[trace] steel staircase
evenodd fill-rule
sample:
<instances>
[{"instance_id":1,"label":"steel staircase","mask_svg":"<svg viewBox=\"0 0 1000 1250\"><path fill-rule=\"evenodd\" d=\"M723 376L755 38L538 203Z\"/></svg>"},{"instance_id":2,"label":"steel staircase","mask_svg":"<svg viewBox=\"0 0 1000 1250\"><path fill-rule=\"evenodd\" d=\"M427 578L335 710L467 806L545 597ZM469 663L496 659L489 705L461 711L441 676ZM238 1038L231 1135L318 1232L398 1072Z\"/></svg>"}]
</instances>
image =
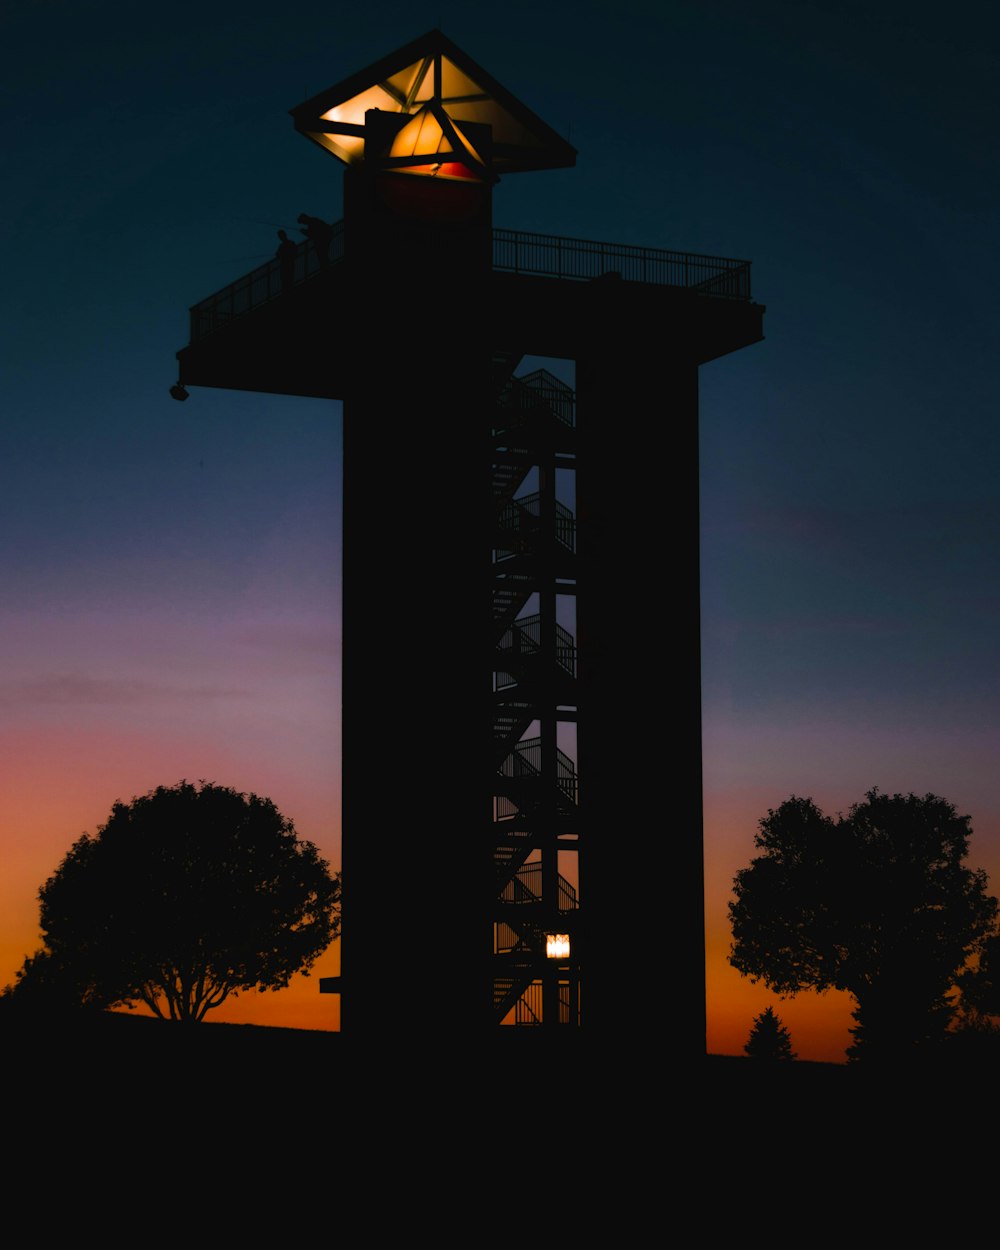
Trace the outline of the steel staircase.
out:
<instances>
[{"instance_id":1,"label":"steel staircase","mask_svg":"<svg viewBox=\"0 0 1000 1250\"><path fill-rule=\"evenodd\" d=\"M574 399L572 390L543 368L515 378L509 356L494 362L494 380L500 379L493 423L493 494L496 516L494 535L492 607L495 632L493 729L495 779L493 845L496 896L493 991L494 1019L525 1025L544 1024L542 979L554 973L546 958L547 933L572 930L578 906L577 890L552 862L545 878L554 897L543 896L543 856L555 854L556 832L576 820L578 784L574 760L553 742L554 729L544 730L543 720L554 716L556 706L576 706L577 650L572 632L541 611L528 608L532 598L547 593L553 604L552 569L575 579L576 520L572 509L528 482L536 465L554 466L552 447L565 447L573 435ZM560 980L558 1022L571 1021L573 996Z\"/></svg>"}]
</instances>

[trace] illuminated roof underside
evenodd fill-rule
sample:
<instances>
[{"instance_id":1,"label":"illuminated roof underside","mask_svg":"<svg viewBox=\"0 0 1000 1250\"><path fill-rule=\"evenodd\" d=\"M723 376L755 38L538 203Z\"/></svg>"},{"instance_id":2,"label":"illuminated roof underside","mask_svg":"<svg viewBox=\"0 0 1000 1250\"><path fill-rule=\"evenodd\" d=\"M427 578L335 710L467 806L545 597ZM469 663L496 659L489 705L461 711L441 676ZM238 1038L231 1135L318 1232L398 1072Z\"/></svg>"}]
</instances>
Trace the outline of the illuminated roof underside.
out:
<instances>
[{"instance_id":1,"label":"illuminated roof underside","mask_svg":"<svg viewBox=\"0 0 1000 1250\"><path fill-rule=\"evenodd\" d=\"M454 178L482 178L510 172L575 165L575 150L438 31L433 31L291 111L297 129L348 165L376 159L380 167ZM381 142L372 150L373 136L365 131L365 114L369 109L412 118L396 130L387 149ZM484 140L484 125L491 127L492 143Z\"/></svg>"}]
</instances>

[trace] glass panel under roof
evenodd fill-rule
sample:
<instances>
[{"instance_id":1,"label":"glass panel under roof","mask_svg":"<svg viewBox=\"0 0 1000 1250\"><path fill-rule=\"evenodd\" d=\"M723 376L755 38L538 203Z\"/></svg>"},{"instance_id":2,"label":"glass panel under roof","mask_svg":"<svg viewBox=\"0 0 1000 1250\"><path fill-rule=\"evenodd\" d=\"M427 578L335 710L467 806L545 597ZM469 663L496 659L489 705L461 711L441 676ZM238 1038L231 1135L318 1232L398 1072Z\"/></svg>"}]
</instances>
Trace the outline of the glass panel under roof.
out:
<instances>
[{"instance_id":1,"label":"glass panel under roof","mask_svg":"<svg viewBox=\"0 0 1000 1250\"><path fill-rule=\"evenodd\" d=\"M458 146L454 149L460 153L462 148L476 161L482 163L482 157L467 136L452 122L451 129Z\"/></svg>"},{"instance_id":2,"label":"glass panel under roof","mask_svg":"<svg viewBox=\"0 0 1000 1250\"><path fill-rule=\"evenodd\" d=\"M427 64L427 69L419 88L415 96L415 101L419 103L425 102L433 98L434 90L434 82L433 59L428 57Z\"/></svg>"},{"instance_id":3,"label":"glass panel under roof","mask_svg":"<svg viewBox=\"0 0 1000 1250\"><path fill-rule=\"evenodd\" d=\"M404 99L408 98L416 83L418 75L425 63L423 59L412 64L405 69L390 76L387 81Z\"/></svg>"},{"instance_id":4,"label":"glass panel under roof","mask_svg":"<svg viewBox=\"0 0 1000 1250\"><path fill-rule=\"evenodd\" d=\"M434 154L440 152L452 152L452 144L445 138L441 125L429 109L425 108L402 127L394 139L390 152L393 157Z\"/></svg>"},{"instance_id":5,"label":"glass panel under roof","mask_svg":"<svg viewBox=\"0 0 1000 1250\"><path fill-rule=\"evenodd\" d=\"M377 84L348 100L328 110L322 116L322 120L361 125L365 122L365 110L376 108L399 113L399 105L388 92Z\"/></svg>"},{"instance_id":6,"label":"glass panel under roof","mask_svg":"<svg viewBox=\"0 0 1000 1250\"><path fill-rule=\"evenodd\" d=\"M307 131L308 136L328 150L339 159L349 164L360 162L364 155L364 140L361 136L332 135Z\"/></svg>"}]
</instances>

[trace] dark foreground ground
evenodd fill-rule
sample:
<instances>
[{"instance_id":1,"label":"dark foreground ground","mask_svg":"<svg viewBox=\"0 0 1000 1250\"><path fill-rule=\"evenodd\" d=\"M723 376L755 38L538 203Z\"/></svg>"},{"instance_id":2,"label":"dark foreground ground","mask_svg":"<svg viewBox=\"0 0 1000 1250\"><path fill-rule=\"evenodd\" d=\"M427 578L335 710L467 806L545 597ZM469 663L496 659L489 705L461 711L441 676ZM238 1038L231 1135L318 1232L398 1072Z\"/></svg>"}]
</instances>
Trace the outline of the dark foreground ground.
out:
<instances>
[{"instance_id":1,"label":"dark foreground ground","mask_svg":"<svg viewBox=\"0 0 1000 1250\"><path fill-rule=\"evenodd\" d=\"M188 1026L123 1015L99 1015L89 1019L2 1023L5 1136L31 1165L43 1159L46 1168L94 1168L96 1177L133 1164L175 1179L207 1176L222 1165L247 1180L241 1201L265 1200L274 1183L299 1186L310 1202L346 1202L358 1197L347 1178L378 1174L417 1187L430 1203L455 1190L458 1176L475 1178L487 1208L499 1192L528 1188L549 1169L558 1196L605 1209L683 1201L688 1182L711 1173L721 1186L778 1199L784 1188L837 1204L839 1193L884 1183L887 1168L912 1187L923 1169L961 1183L967 1161L987 1151L992 1159L997 1132L994 1105L1000 1074L992 1049L964 1053L943 1066L870 1068L797 1062L771 1065L736 1057L679 1055L656 1032L599 1048L550 1041L531 1030L508 1030L478 1049L410 1028L362 1049L338 1034L222 1024Z\"/></svg>"},{"instance_id":2,"label":"dark foreground ground","mask_svg":"<svg viewBox=\"0 0 1000 1250\"><path fill-rule=\"evenodd\" d=\"M8 1072L20 1072L34 1083L43 1074L54 1089L122 1094L153 1079L164 1086L243 1091L284 1089L294 1103L311 1091L336 1088L340 1100L362 1100L375 1088L461 1104L472 1094L544 1102L546 1088L574 1091L568 1102L614 1103L664 1095L684 1101L741 1098L799 1106L803 1100L836 1109L881 1097L915 1098L919 1087L958 1088L971 1079L1000 1083L1000 1041L970 1039L934 1062L882 1065L797 1062L770 1064L741 1057L684 1055L659 1031L622 1038L620 1045L541 1034L541 1030L503 1029L475 1047L417 1028L405 1028L372 1044L359 1045L337 1033L217 1023L187 1025L120 1013L95 1013L88 1016L0 1017L0 1038Z\"/></svg>"}]
</instances>

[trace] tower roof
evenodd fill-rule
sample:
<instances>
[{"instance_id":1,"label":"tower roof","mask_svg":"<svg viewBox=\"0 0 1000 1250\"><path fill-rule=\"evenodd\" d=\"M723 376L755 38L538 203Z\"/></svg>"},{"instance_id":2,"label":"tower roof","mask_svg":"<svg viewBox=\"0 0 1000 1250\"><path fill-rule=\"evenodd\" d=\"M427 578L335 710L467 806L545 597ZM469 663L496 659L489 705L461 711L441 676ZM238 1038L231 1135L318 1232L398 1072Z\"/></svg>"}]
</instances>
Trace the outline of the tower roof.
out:
<instances>
[{"instance_id":1,"label":"tower roof","mask_svg":"<svg viewBox=\"0 0 1000 1250\"><path fill-rule=\"evenodd\" d=\"M484 124L492 129L491 164L497 174L575 165L576 150L438 30L433 30L290 110L297 130L349 165L365 161L365 113L372 108L399 115L433 114L450 147L440 151L469 147L465 137Z\"/></svg>"}]
</instances>

